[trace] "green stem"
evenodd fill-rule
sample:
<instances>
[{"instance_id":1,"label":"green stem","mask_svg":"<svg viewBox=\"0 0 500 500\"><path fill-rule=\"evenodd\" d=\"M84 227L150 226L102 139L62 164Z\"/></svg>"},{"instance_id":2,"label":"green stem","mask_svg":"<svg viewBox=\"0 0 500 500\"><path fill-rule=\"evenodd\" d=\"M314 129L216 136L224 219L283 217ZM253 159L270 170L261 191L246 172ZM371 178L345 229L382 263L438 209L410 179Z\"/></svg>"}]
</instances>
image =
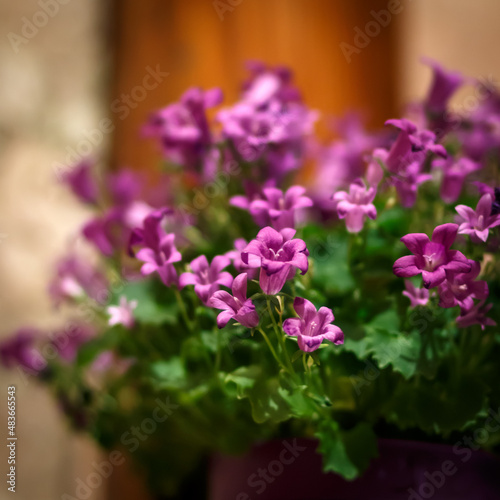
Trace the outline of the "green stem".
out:
<instances>
[{"instance_id":1,"label":"green stem","mask_svg":"<svg viewBox=\"0 0 500 500\"><path fill-rule=\"evenodd\" d=\"M283 369L288 372L289 371L288 369L283 363L278 356L267 335L263 330L263 329L259 327L258 329L260 333L261 333L271 352L273 356L280 366Z\"/></svg>"},{"instance_id":2,"label":"green stem","mask_svg":"<svg viewBox=\"0 0 500 500\"><path fill-rule=\"evenodd\" d=\"M290 359L288 352L286 348L284 337L279 328L272 311L271 303L269 298L267 298L267 308L273 324L274 330L283 353L288 369L289 373L296 376L296 374Z\"/></svg>"},{"instance_id":3,"label":"green stem","mask_svg":"<svg viewBox=\"0 0 500 500\"><path fill-rule=\"evenodd\" d=\"M185 306L184 302L178 289L179 288L173 287L177 302L178 302L179 307L180 311L185 323L191 333L193 330L193 325L188 316Z\"/></svg>"}]
</instances>

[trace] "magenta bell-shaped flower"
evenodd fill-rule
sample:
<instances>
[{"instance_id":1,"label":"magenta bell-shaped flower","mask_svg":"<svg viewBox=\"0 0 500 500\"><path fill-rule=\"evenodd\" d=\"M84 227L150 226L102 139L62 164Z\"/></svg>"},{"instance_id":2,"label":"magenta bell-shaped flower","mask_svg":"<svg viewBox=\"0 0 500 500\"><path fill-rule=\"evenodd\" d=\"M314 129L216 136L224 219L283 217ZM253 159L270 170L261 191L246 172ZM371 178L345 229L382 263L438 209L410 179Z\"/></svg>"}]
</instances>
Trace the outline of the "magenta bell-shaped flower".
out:
<instances>
[{"instance_id":1,"label":"magenta bell-shaped flower","mask_svg":"<svg viewBox=\"0 0 500 500\"><path fill-rule=\"evenodd\" d=\"M318 349L323 340L328 340L337 345L344 343L344 334L340 328L331 324L334 320L334 316L332 310L326 307L321 307L318 311L310 301L296 296L294 302L294 308L300 318L287 318L283 323L283 330L287 335L297 337L299 348L305 352L311 352Z\"/></svg>"}]
</instances>

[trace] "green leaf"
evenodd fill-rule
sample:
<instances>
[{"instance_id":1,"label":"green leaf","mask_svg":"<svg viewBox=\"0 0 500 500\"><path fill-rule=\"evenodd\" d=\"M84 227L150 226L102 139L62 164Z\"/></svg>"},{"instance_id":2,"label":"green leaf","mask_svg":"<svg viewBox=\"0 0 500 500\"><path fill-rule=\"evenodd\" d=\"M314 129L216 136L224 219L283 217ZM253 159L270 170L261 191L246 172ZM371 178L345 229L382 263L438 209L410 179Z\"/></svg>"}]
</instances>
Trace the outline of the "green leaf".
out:
<instances>
[{"instance_id":1,"label":"green leaf","mask_svg":"<svg viewBox=\"0 0 500 500\"><path fill-rule=\"evenodd\" d=\"M359 476L368 466L372 458L377 457L377 443L376 436L371 428L368 424L364 423L359 424L349 431L340 431L336 422L331 421L327 421L322 423L315 436L321 441L318 450L323 456L323 468L325 472L331 471L339 474L348 480L352 480Z\"/></svg>"},{"instance_id":2,"label":"green leaf","mask_svg":"<svg viewBox=\"0 0 500 500\"><path fill-rule=\"evenodd\" d=\"M355 479L359 475L359 471L349 458L344 444L341 438L340 432L336 423L328 421L322 424L315 435L320 441L318 450L323 456L323 470L326 472L334 472L339 474L349 480Z\"/></svg>"},{"instance_id":3,"label":"green leaf","mask_svg":"<svg viewBox=\"0 0 500 500\"><path fill-rule=\"evenodd\" d=\"M310 399L303 393L307 388L307 386L301 386L296 388L290 392L285 389L281 387L278 390L280 395L288 404L290 408L291 413L295 416L300 418L309 416L313 414L316 410L314 405Z\"/></svg>"},{"instance_id":4,"label":"green leaf","mask_svg":"<svg viewBox=\"0 0 500 500\"><path fill-rule=\"evenodd\" d=\"M252 417L258 423L263 423L267 421L278 423L287 420L291 417L290 407L283 397L279 394L280 384L277 378L261 380L247 393L252 407Z\"/></svg>"},{"instance_id":5,"label":"green leaf","mask_svg":"<svg viewBox=\"0 0 500 500\"><path fill-rule=\"evenodd\" d=\"M164 361L157 361L151 364L151 373L158 387L164 389L177 389L182 388L186 385L187 374L182 360L178 357L172 357L171 359Z\"/></svg>"},{"instance_id":6,"label":"green leaf","mask_svg":"<svg viewBox=\"0 0 500 500\"><path fill-rule=\"evenodd\" d=\"M378 457L377 439L376 435L370 425L366 423L360 423L354 428L342 433L342 439L347 452L347 455L360 473L364 472L368 467L372 459Z\"/></svg>"},{"instance_id":7,"label":"green leaf","mask_svg":"<svg viewBox=\"0 0 500 500\"><path fill-rule=\"evenodd\" d=\"M376 316L368 325L371 329L380 329L398 332L400 328L400 321L396 311L392 309L388 309L388 310Z\"/></svg>"},{"instance_id":8,"label":"green leaf","mask_svg":"<svg viewBox=\"0 0 500 500\"><path fill-rule=\"evenodd\" d=\"M337 294L346 294L354 290L356 285L349 268L348 253L348 243L344 236L333 239L329 237L312 244L312 249L308 247L311 253L311 258L313 262L312 270L313 278L313 282L318 285L319 289L324 289L326 293Z\"/></svg>"},{"instance_id":9,"label":"green leaf","mask_svg":"<svg viewBox=\"0 0 500 500\"><path fill-rule=\"evenodd\" d=\"M393 369L401 374L407 379L413 376L417 369L419 359L421 344L421 338L419 334L413 333L408 335L391 332L386 330L377 329L372 331L369 338L370 350L381 369L391 364Z\"/></svg>"},{"instance_id":10,"label":"green leaf","mask_svg":"<svg viewBox=\"0 0 500 500\"><path fill-rule=\"evenodd\" d=\"M153 287L154 283L151 281L147 281L128 282L125 286L114 298L112 303L118 303L119 299L118 296L125 296L128 301L133 300L137 300L137 306L133 312L135 318L142 323L159 325L164 323L173 324L177 323L177 304L173 299L171 303L162 302L158 302L155 296Z\"/></svg>"},{"instance_id":11,"label":"green leaf","mask_svg":"<svg viewBox=\"0 0 500 500\"><path fill-rule=\"evenodd\" d=\"M242 398L247 397L248 391L250 389L255 385L257 379L261 374L262 370L260 366L256 365L251 365L249 366L244 366L239 368L233 372L226 375L225 380L227 390L232 394L241 399Z\"/></svg>"}]
</instances>

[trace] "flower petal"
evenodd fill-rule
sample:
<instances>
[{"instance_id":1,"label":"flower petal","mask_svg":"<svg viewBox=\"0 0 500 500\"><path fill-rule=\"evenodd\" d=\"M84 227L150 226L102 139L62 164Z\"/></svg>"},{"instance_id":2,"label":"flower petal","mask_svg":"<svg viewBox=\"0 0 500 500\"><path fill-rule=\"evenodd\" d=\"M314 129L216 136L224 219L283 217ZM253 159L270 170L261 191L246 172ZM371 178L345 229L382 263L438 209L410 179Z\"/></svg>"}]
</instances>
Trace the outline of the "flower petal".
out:
<instances>
[{"instance_id":1,"label":"flower petal","mask_svg":"<svg viewBox=\"0 0 500 500\"><path fill-rule=\"evenodd\" d=\"M409 256L405 256L400 258L394 263L393 267L393 271L396 276L401 277L411 277L417 275L422 271L416 266L416 259L414 255Z\"/></svg>"},{"instance_id":2,"label":"flower petal","mask_svg":"<svg viewBox=\"0 0 500 500\"><path fill-rule=\"evenodd\" d=\"M432 242L441 244L447 249L451 247L455 240L457 235L458 229L458 225L453 223L448 223L436 227L433 232L431 240Z\"/></svg>"}]
</instances>

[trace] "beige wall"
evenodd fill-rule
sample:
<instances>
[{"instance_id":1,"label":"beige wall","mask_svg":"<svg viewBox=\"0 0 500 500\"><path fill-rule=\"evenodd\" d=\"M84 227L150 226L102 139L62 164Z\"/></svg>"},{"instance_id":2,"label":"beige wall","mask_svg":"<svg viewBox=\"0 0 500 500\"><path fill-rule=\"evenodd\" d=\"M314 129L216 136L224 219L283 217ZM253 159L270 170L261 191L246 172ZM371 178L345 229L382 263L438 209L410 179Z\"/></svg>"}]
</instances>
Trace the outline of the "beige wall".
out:
<instances>
[{"instance_id":1,"label":"beige wall","mask_svg":"<svg viewBox=\"0 0 500 500\"><path fill-rule=\"evenodd\" d=\"M448 68L460 71L465 75L477 78L492 78L500 88L500 59L497 54L500 44L500 2L496 0L405 0L408 6L403 13L399 30L400 47L399 58L400 70L398 71L400 92L399 99L401 103L423 96L430 82L431 74L429 69L419 63L419 57L424 56L436 59ZM458 92L453 102L457 104L472 92L469 88Z\"/></svg>"},{"instance_id":2,"label":"beige wall","mask_svg":"<svg viewBox=\"0 0 500 500\"><path fill-rule=\"evenodd\" d=\"M95 126L102 114L104 69L109 56L105 51L101 33L104 2L98 0L74 1L59 6L59 11L25 44L18 45L17 52L8 40L9 32L22 35L23 17L31 19L42 9L36 0L17 1L1 0L0 5L0 235L7 235L0 239L0 337L7 335L24 324L36 324L48 328L60 322L51 309L45 291L54 259L63 252L67 240L86 216L79 204L54 181L54 163L63 160L66 146L77 144L84 130ZM74 493L75 477L85 477L86 470L95 456L95 450L88 442L72 437L51 396L34 381L25 384L17 374L1 370L0 375L0 442L5 443L6 387L11 384L17 385L18 477L17 498L23 500L56 500L64 493ZM5 487L6 455L3 444L0 456L0 469L2 476L0 499L14 498ZM43 14L38 14L40 24L45 20ZM100 498L103 492L99 490L93 498Z\"/></svg>"}]
</instances>

